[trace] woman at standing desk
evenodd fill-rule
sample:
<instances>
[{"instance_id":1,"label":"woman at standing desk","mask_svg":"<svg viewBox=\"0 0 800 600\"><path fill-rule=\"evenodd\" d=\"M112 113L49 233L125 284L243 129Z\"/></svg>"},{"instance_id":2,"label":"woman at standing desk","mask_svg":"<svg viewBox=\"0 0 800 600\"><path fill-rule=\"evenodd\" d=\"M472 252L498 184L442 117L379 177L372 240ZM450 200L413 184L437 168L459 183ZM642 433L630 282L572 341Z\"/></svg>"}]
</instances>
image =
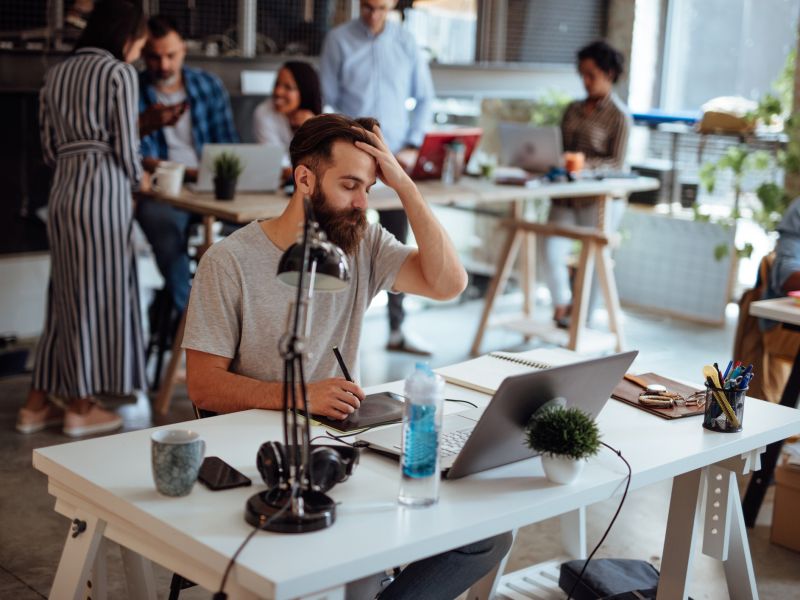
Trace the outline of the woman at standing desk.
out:
<instances>
[{"instance_id":1,"label":"woman at standing desk","mask_svg":"<svg viewBox=\"0 0 800 600\"><path fill-rule=\"evenodd\" d=\"M578 69L588 98L570 103L562 119L561 132L565 151L584 153L586 167L595 170L621 171L624 167L626 150L632 121L627 107L613 92L613 85L623 73L624 61L622 54L605 42L597 41L578 51ZM546 277L554 307L554 319L559 326L568 327L571 307L570 285L566 265L573 241L565 238L547 237L543 245L546 267ZM597 226L597 202L578 199L558 199L552 201L548 222L561 225ZM616 231L624 210L624 200L618 199L612 202L605 219L606 231ZM590 317L596 301L596 276L592 284L588 313Z\"/></svg>"},{"instance_id":2,"label":"woman at standing desk","mask_svg":"<svg viewBox=\"0 0 800 600\"><path fill-rule=\"evenodd\" d=\"M96 405L95 394L127 395L146 386L137 276L132 239L132 186L137 186L142 175L139 153L137 74L131 63L138 58L146 37L146 23L140 7L124 0L105 0L94 9L72 55L48 71L40 97L40 127L45 161L56 168L49 198L47 227L51 254L51 271L45 327L37 348L32 385L27 401L18 413L17 430L27 434L64 421L64 434L75 436L114 430L123 424L119 416ZM66 413L49 401L48 394L67 400Z\"/></svg>"}]
</instances>

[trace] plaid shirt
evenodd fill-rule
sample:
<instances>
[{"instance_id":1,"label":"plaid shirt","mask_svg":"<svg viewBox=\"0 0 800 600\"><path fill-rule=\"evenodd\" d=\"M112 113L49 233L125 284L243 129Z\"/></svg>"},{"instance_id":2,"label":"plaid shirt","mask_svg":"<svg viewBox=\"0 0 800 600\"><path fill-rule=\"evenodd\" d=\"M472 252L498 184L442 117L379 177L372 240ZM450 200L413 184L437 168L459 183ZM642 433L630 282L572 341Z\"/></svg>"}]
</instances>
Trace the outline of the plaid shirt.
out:
<instances>
[{"instance_id":1,"label":"plaid shirt","mask_svg":"<svg viewBox=\"0 0 800 600\"><path fill-rule=\"evenodd\" d=\"M239 137L234 125L228 94L218 77L201 70L183 67L182 76L190 111L193 141L198 158L202 155L202 147L207 143L239 143ZM164 160L168 159L168 147L163 131L158 130L141 139L141 157L150 157ZM155 89L149 78L149 74L145 71L140 74L139 111L143 111L152 104L157 103Z\"/></svg>"}]
</instances>

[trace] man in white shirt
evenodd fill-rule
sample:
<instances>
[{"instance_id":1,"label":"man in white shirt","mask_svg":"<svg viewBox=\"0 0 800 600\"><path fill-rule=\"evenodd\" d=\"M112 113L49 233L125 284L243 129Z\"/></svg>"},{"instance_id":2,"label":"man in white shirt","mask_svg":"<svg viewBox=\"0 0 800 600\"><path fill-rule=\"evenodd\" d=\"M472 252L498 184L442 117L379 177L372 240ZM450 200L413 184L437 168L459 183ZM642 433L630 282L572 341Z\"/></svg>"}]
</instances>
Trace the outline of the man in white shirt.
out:
<instances>
[{"instance_id":1,"label":"man in white shirt","mask_svg":"<svg viewBox=\"0 0 800 600\"><path fill-rule=\"evenodd\" d=\"M333 29L326 36L320 58L320 76L324 102L335 110L351 117L373 117L382 123L387 145L407 170L413 166L426 129L431 123L434 92L430 71L412 35L387 17L397 4L397 0L360 0L360 17ZM390 294L388 307L390 329L388 349L426 355L431 353L426 344L403 332L404 313L402 294ZM407 239L408 222L403 211L380 211L381 224L402 242ZM414 111L407 111L406 102L411 98L415 103Z\"/></svg>"}]
</instances>

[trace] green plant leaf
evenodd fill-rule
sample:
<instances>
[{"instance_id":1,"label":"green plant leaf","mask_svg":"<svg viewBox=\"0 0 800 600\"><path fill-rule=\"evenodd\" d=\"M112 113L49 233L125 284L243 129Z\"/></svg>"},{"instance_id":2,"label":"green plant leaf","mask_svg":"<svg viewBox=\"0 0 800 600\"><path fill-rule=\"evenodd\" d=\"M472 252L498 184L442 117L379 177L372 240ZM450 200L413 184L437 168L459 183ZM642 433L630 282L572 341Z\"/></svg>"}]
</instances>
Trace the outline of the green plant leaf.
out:
<instances>
[{"instance_id":1,"label":"green plant leaf","mask_svg":"<svg viewBox=\"0 0 800 600\"><path fill-rule=\"evenodd\" d=\"M729 243L720 243L714 247L714 256L715 260L720 261L727 257L729 253Z\"/></svg>"},{"instance_id":2,"label":"green plant leaf","mask_svg":"<svg viewBox=\"0 0 800 600\"><path fill-rule=\"evenodd\" d=\"M736 254L738 258L750 258L752 254L754 248L751 243L745 243L744 248L736 248Z\"/></svg>"},{"instance_id":3,"label":"green plant leaf","mask_svg":"<svg viewBox=\"0 0 800 600\"><path fill-rule=\"evenodd\" d=\"M592 456L598 452L600 445L600 435L599 430L593 419L579 409L574 407L566 408L558 406L552 406L535 412L526 427L527 441L530 448L541 453L564 456L577 460Z\"/></svg>"},{"instance_id":4,"label":"green plant leaf","mask_svg":"<svg viewBox=\"0 0 800 600\"><path fill-rule=\"evenodd\" d=\"M714 163L704 163L701 167L698 175L702 186L709 193L713 193L715 188L717 165Z\"/></svg>"}]
</instances>

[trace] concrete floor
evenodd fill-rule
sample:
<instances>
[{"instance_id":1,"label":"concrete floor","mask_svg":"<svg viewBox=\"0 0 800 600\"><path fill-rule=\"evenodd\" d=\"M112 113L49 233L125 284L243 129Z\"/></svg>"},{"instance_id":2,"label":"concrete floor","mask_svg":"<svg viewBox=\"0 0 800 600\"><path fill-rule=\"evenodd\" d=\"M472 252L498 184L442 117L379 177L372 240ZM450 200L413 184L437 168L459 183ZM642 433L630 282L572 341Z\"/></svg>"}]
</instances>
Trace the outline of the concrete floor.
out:
<instances>
[{"instance_id":1,"label":"concrete floor","mask_svg":"<svg viewBox=\"0 0 800 600\"><path fill-rule=\"evenodd\" d=\"M31 452L35 448L69 441L56 429L24 437L12 431L17 408L22 404L29 385L29 375L0 379L0 474L0 598L42 598L49 592L68 526L67 520L53 511L53 498L47 494L46 479L31 467ZM628 347L641 350L633 371L653 370L679 378L698 380L701 365L729 357L736 315L729 314L725 328L700 326L668 318L626 311L624 317ZM665 482L630 494L615 526L596 556L645 559L659 566L671 485ZM407 326L437 346L432 367L465 360L481 307L475 302L416 310L412 301ZM749 532L760 597L766 600L800 598L800 555L768 543L773 498L770 491L755 528ZM386 318L382 307L376 306L368 314L362 346L362 384L369 385L402 378L414 367L415 357L385 352ZM507 566L510 572L561 554L558 520L549 520L521 530ZM181 384L167 419L152 417L146 397L109 402L124 416L126 430L192 419L191 405ZM693 564L693 577L690 593L696 599L721 600L728 597L719 563L697 552ZM617 506L617 499L589 507L588 536L590 548L599 540ZM518 334L491 329L482 345L485 352L494 349L518 350L528 347ZM110 598L126 598L118 549L108 548ZM171 574L157 567L159 597L166 597ZM196 588L182 592L181 598L210 598L210 593ZM511 305L514 296L504 298L503 305Z\"/></svg>"}]
</instances>

